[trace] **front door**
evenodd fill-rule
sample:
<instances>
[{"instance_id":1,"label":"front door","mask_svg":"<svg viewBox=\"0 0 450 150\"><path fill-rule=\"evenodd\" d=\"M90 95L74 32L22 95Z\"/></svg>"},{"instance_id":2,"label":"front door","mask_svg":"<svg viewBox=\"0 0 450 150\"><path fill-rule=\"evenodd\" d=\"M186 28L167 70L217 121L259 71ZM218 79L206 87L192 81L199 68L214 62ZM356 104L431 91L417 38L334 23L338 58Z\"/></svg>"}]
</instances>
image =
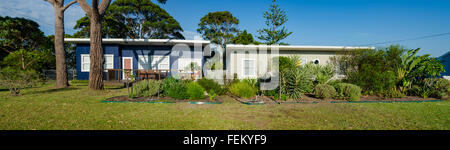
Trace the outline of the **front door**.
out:
<instances>
[{"instance_id":1,"label":"front door","mask_svg":"<svg viewBox=\"0 0 450 150\"><path fill-rule=\"evenodd\" d=\"M126 80L130 79L130 75L134 74L133 73L132 68L133 70L133 64L132 57L123 57L123 63L122 61L123 67L122 66L123 72L123 79L128 79Z\"/></svg>"}]
</instances>

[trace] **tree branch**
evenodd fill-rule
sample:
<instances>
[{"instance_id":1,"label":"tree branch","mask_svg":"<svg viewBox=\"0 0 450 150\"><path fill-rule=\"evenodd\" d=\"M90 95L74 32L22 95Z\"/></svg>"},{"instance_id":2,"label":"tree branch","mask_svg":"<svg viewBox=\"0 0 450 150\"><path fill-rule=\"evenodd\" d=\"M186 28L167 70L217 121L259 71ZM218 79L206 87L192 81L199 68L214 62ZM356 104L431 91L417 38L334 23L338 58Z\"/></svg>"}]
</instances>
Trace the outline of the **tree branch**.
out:
<instances>
[{"instance_id":1,"label":"tree branch","mask_svg":"<svg viewBox=\"0 0 450 150\"><path fill-rule=\"evenodd\" d=\"M76 0L77 3L80 4L81 8L85 11L88 16L92 15L91 14L91 8L88 3L84 0Z\"/></svg>"},{"instance_id":2,"label":"tree branch","mask_svg":"<svg viewBox=\"0 0 450 150\"><path fill-rule=\"evenodd\" d=\"M63 7L62 11L64 11L69 7L74 4L78 2L75 0L73 1L70 2L70 3Z\"/></svg>"},{"instance_id":3,"label":"tree branch","mask_svg":"<svg viewBox=\"0 0 450 150\"><path fill-rule=\"evenodd\" d=\"M43 0L46 1L52 4L53 6L55 2L54 0L53 0Z\"/></svg>"},{"instance_id":4,"label":"tree branch","mask_svg":"<svg viewBox=\"0 0 450 150\"><path fill-rule=\"evenodd\" d=\"M99 14L102 15L106 12L106 10L109 6L111 2L111 0L102 0L99 8Z\"/></svg>"}]
</instances>

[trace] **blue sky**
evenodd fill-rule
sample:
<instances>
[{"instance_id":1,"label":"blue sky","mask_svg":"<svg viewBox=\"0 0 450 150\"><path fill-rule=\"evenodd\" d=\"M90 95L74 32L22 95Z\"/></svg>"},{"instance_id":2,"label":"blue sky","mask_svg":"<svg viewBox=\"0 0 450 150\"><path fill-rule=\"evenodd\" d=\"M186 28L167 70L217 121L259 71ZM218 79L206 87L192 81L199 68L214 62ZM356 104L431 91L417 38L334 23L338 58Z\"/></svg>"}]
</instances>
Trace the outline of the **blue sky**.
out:
<instances>
[{"instance_id":1,"label":"blue sky","mask_svg":"<svg viewBox=\"0 0 450 150\"><path fill-rule=\"evenodd\" d=\"M289 19L286 26L293 34L283 41L293 45L335 45L356 46L374 43L407 39L450 32L450 0L445 0L278 0L278 4L286 11ZM162 7L178 20L185 31L185 36L191 40L196 33L197 25L201 17L209 12L218 11L229 11L240 20L239 28L244 29L256 36L257 30L264 27L263 12L269 8L271 0L170 0ZM2 16L6 15L31 18L39 23L46 34L53 34L53 7L42 0L0 0L0 12ZM450 34L447 35L417 40L396 42L408 48L422 48L421 54L429 53L433 56L439 56L450 51ZM75 22L85 14L77 4L70 8L65 12L66 33L74 33L72 28ZM376 46L382 47L389 44L381 44Z\"/></svg>"}]
</instances>

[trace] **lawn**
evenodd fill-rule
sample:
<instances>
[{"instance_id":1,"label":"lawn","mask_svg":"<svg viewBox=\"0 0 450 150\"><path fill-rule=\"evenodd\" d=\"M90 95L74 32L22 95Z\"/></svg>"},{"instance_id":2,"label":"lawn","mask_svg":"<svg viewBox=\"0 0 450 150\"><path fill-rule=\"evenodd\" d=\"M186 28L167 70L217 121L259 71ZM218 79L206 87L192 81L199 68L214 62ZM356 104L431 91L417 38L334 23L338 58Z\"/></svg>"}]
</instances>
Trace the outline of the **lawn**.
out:
<instances>
[{"instance_id":1,"label":"lawn","mask_svg":"<svg viewBox=\"0 0 450 150\"><path fill-rule=\"evenodd\" d=\"M124 103L100 103L107 98L126 94L126 89L109 88L103 91L89 91L86 86L75 86L65 89L52 89L53 83L40 87L22 90L22 96L11 97L6 89L0 89L0 129L38 130L57 129L70 130L79 129L83 130L92 129L154 129L158 130L167 129L185 130L216 129L234 130L249 129L278 130L317 129L321 130L328 129L389 129L439 129L450 130L450 102L418 103L380 103L358 104L330 104L326 103L312 104L294 104L272 105L250 106L241 104L224 95L225 104L216 105L196 105L184 103L170 104Z\"/></svg>"}]
</instances>

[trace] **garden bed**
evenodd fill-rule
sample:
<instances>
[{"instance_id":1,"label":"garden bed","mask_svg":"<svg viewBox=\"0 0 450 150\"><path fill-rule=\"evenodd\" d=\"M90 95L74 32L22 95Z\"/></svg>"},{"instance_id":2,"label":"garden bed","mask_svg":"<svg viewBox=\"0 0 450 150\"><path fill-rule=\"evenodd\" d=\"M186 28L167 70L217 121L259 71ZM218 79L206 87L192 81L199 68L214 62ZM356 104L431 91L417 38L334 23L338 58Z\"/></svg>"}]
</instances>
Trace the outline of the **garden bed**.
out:
<instances>
[{"instance_id":1,"label":"garden bed","mask_svg":"<svg viewBox=\"0 0 450 150\"><path fill-rule=\"evenodd\" d=\"M205 99L195 100L179 100L169 97L144 97L130 98L127 96L119 96L115 97L109 98L101 102L108 103L158 103L163 104L180 103L199 104L221 104L223 103L222 100L217 99L213 101L209 100L209 96L205 96Z\"/></svg>"},{"instance_id":2,"label":"garden bed","mask_svg":"<svg viewBox=\"0 0 450 150\"><path fill-rule=\"evenodd\" d=\"M326 99L322 100L315 97L311 94L305 94L300 100L288 99L286 101L282 100L277 100L272 96L258 96L258 100L256 102L256 97L254 97L250 99L246 99L236 96L232 94L229 94L229 96L238 101L244 104L251 105L277 104L306 104L329 103L392 103L399 102L397 103L405 102L403 103L412 102L438 102L442 101L442 100L434 98L424 98L413 96L408 96L401 98L387 98L375 96L361 96L360 100L358 101L351 101L340 99Z\"/></svg>"}]
</instances>

